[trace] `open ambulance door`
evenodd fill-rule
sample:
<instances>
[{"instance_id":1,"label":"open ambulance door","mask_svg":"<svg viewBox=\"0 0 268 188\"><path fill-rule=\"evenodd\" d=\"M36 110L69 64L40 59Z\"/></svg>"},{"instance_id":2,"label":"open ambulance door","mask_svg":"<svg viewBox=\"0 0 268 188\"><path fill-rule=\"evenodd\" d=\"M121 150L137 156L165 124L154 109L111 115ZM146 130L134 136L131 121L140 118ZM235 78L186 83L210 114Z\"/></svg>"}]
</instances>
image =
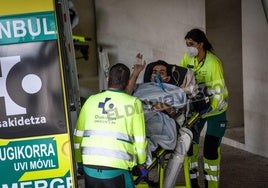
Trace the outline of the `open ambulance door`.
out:
<instances>
[{"instance_id":1,"label":"open ambulance door","mask_svg":"<svg viewBox=\"0 0 268 188\"><path fill-rule=\"evenodd\" d=\"M0 173L0 187L5 188L36 187L63 188L77 187L73 149L72 134L75 121L80 109L80 101L78 83L71 28L67 0L0 0L0 164L1 168Z\"/></svg>"}]
</instances>

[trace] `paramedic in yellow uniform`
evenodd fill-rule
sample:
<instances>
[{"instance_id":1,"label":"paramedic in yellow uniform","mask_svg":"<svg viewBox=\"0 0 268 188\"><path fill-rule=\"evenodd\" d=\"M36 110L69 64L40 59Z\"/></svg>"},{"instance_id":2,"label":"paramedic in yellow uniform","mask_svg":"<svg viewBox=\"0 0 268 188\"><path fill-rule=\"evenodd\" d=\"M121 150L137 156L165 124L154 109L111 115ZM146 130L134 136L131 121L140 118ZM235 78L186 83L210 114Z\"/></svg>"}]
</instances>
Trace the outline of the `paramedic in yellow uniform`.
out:
<instances>
[{"instance_id":1,"label":"paramedic in yellow uniform","mask_svg":"<svg viewBox=\"0 0 268 188\"><path fill-rule=\"evenodd\" d=\"M184 55L180 63L181 66L192 69L194 72L197 83L205 83L208 89L208 93L211 95L210 100L210 106L202 116L201 121L197 124L196 129L197 132L193 131L194 137L192 145L188 153L190 164L190 174L192 187L199 187L198 180L199 175L198 166L198 151L199 137L205 123L207 122L207 131L205 135L203 157L205 181L205 187L212 188L219 188L220 168L220 161L221 157L220 148L221 141L226 129L226 112L228 105L227 101L228 93L225 83L222 65L221 61L218 58L212 51L212 46L208 40L204 32L199 29L192 29L186 34L185 39L188 50Z\"/></svg>"},{"instance_id":2,"label":"paramedic in yellow uniform","mask_svg":"<svg viewBox=\"0 0 268 188\"><path fill-rule=\"evenodd\" d=\"M144 115L141 101L137 98L127 94L124 91L129 82L130 74L129 68L123 64L116 64L110 68L108 80L108 90L102 92L89 97L83 106L80 112L74 133L75 151L76 159L79 166L82 164L85 177L86 188L135 188L131 171L134 166L138 165L143 177L147 173L144 167L147 155L146 151L147 143L146 139Z\"/></svg>"}]
</instances>

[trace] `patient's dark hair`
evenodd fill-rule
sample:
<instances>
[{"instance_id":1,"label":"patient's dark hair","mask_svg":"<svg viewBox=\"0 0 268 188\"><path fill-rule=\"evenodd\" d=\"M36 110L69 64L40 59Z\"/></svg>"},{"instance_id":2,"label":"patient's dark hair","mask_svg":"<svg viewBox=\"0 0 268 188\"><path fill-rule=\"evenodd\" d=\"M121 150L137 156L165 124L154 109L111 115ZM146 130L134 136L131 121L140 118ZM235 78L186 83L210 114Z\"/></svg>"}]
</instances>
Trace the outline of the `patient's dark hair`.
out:
<instances>
[{"instance_id":1,"label":"patient's dark hair","mask_svg":"<svg viewBox=\"0 0 268 188\"><path fill-rule=\"evenodd\" d=\"M108 87L111 88L115 88L121 90L125 90L125 89L128 84L130 77L130 72L129 68L125 65L121 63L117 63L110 68L108 82Z\"/></svg>"},{"instance_id":2,"label":"patient's dark hair","mask_svg":"<svg viewBox=\"0 0 268 188\"><path fill-rule=\"evenodd\" d=\"M151 77L153 70L154 67L158 65L162 65L166 67L167 69L167 75L170 76L171 76L171 78L168 82L169 84L173 84L174 85L179 86L183 83L185 76L187 72L187 68L186 68L172 64L168 64L168 63L162 60L157 60L159 61L152 62L147 65L145 69L144 78L144 83L149 82L151 82Z\"/></svg>"},{"instance_id":3,"label":"patient's dark hair","mask_svg":"<svg viewBox=\"0 0 268 188\"><path fill-rule=\"evenodd\" d=\"M150 82L151 81L151 77L153 70L154 67L158 65L162 65L166 67L167 69L167 75L169 75L170 77L171 73L171 69L169 68L169 64L163 60L157 60L157 61L149 63L146 68L145 70L144 79L145 84L146 82Z\"/></svg>"},{"instance_id":4,"label":"patient's dark hair","mask_svg":"<svg viewBox=\"0 0 268 188\"><path fill-rule=\"evenodd\" d=\"M207 50L212 51L213 49L212 45L211 44L208 40L205 33L201 30L196 28L191 30L186 34L185 39L191 39L196 42L199 43L203 42L204 44L204 49Z\"/></svg>"}]
</instances>

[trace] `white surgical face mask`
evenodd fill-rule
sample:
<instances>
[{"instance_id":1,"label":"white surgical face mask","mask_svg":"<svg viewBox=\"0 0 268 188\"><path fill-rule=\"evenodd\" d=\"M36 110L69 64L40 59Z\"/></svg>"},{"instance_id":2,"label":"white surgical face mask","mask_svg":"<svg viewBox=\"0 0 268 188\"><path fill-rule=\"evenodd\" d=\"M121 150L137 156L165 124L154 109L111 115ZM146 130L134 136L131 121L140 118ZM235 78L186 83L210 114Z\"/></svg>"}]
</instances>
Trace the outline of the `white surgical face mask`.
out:
<instances>
[{"instance_id":1,"label":"white surgical face mask","mask_svg":"<svg viewBox=\"0 0 268 188\"><path fill-rule=\"evenodd\" d=\"M187 47L187 52L190 57L194 57L198 55L198 49L195 47Z\"/></svg>"}]
</instances>

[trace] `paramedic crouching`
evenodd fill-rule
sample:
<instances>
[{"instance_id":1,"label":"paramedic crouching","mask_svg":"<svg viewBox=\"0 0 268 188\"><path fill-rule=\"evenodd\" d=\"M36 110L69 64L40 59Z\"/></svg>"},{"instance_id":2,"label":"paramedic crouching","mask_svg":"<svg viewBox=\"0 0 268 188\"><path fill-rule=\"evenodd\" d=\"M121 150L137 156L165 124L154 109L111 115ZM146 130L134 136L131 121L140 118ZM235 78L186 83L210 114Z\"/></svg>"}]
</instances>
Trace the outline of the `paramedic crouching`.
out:
<instances>
[{"instance_id":1,"label":"paramedic crouching","mask_svg":"<svg viewBox=\"0 0 268 188\"><path fill-rule=\"evenodd\" d=\"M123 64L116 64L110 68L108 80L108 90L98 94L89 97L83 106L79 115L74 134L75 150L76 159L79 167L83 166L83 170L85 175L85 188L135 188L131 171L134 166L138 165L142 175L146 175L148 171L144 167L147 154L146 150L147 144L145 130L145 125L143 109L141 101L137 98L127 94L124 91L129 82L130 74L129 68Z\"/></svg>"}]
</instances>

